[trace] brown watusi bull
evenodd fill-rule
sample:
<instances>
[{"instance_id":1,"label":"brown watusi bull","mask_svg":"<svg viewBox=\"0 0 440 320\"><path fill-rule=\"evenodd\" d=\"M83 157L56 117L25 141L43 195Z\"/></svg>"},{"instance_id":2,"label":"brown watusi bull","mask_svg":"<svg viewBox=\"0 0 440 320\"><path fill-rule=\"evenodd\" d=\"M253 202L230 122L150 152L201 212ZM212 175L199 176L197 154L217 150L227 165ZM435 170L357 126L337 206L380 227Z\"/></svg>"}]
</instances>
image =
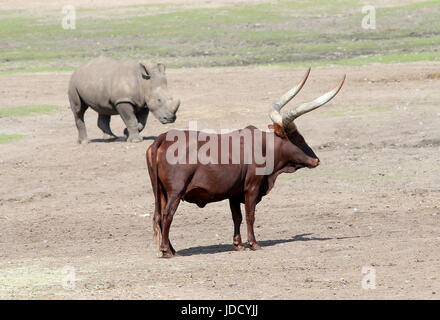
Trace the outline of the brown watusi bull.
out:
<instances>
[{"instance_id":1,"label":"brown watusi bull","mask_svg":"<svg viewBox=\"0 0 440 320\"><path fill-rule=\"evenodd\" d=\"M174 214L181 200L197 204L201 208L208 203L228 199L234 225L233 246L234 250L243 250L244 246L241 239L240 230L242 215L240 204L244 203L246 216L248 241L251 250L256 250L260 248L255 238L254 231L255 209L256 205L272 188L278 175L282 173L291 173L303 167L313 168L319 165L319 160L297 129L293 120L302 115L319 107L331 100L340 90L345 80L345 76L336 88L313 101L305 103L290 111L281 113L281 109L298 93L303 86L310 72L310 67L301 82L297 86L290 90L274 103L270 111L269 115L273 123L268 126L271 131L262 131L252 126L226 134L204 134L209 138L204 141L195 140L196 152L200 151L206 142L215 139L219 141L223 138L227 141L235 136L239 136L240 161L233 162L231 158L232 145L218 145L216 152L211 151L206 155L213 161L203 162L198 159L190 164L188 151L179 163L169 162L169 151L177 141L168 137L176 137L180 133L185 143L186 152L191 145L190 136L201 132L197 131L188 131L172 130L159 136L147 150L147 163L155 199L155 208L153 220L154 237L158 244L163 257L170 257L174 255L175 251L169 240L169 232ZM244 162L244 157L249 150L245 151L245 143L251 144L251 148L257 147L265 151L265 157L273 156L273 169L263 174L257 174L257 168L263 167L254 160ZM250 132L253 138L244 141L244 131ZM230 161L218 161L226 152ZM257 132L263 138L256 141Z\"/></svg>"}]
</instances>

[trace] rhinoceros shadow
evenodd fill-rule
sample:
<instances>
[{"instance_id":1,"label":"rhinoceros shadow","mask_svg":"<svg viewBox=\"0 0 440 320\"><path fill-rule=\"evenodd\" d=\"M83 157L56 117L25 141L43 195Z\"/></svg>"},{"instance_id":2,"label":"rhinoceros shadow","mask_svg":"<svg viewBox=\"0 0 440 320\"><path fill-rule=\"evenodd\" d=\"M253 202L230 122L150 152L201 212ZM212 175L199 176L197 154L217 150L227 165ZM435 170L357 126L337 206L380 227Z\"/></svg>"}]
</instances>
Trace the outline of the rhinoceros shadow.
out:
<instances>
[{"instance_id":1,"label":"rhinoceros shadow","mask_svg":"<svg viewBox=\"0 0 440 320\"><path fill-rule=\"evenodd\" d=\"M104 143L121 142L126 142L126 139L127 138L118 136L114 139L110 140L102 139L96 138L98 139L90 139L89 142L92 143ZM154 140L158 137L156 136L144 136L142 137L144 141L147 140Z\"/></svg>"},{"instance_id":2,"label":"rhinoceros shadow","mask_svg":"<svg viewBox=\"0 0 440 320\"><path fill-rule=\"evenodd\" d=\"M360 236L348 237L337 237L333 238L327 237L309 237L313 233L305 233L303 234L299 234L287 239L267 240L258 241L262 248L273 246L279 244L294 242L299 241L325 241L339 239L345 239L356 238ZM224 252L232 251L232 244L219 244L217 245L199 246L185 249L177 251L177 256L189 256L203 254L212 254Z\"/></svg>"}]
</instances>

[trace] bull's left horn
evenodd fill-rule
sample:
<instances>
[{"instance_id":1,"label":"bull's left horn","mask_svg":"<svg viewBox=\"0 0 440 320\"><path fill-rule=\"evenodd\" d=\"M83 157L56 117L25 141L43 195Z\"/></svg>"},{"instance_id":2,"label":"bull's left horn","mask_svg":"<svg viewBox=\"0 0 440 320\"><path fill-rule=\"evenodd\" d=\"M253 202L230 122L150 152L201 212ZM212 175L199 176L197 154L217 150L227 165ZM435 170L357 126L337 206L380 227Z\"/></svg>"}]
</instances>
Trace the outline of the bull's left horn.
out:
<instances>
[{"instance_id":1,"label":"bull's left horn","mask_svg":"<svg viewBox=\"0 0 440 320\"><path fill-rule=\"evenodd\" d=\"M325 104L335 97L342 87L346 78L345 74L337 87L314 100L310 102L305 103L294 109L288 112L283 118L283 123L286 125L293 121L295 119L302 115L311 111Z\"/></svg>"},{"instance_id":2,"label":"bull's left horn","mask_svg":"<svg viewBox=\"0 0 440 320\"><path fill-rule=\"evenodd\" d=\"M293 88L284 94L280 99L275 102L274 101L273 107L274 109L279 111L292 99L297 95L304 85L310 73L311 69L309 66L302 80Z\"/></svg>"},{"instance_id":3,"label":"bull's left horn","mask_svg":"<svg viewBox=\"0 0 440 320\"><path fill-rule=\"evenodd\" d=\"M273 104L270 110L269 115L271 119L274 123L279 123L277 124L282 125L282 115L280 114L280 110L291 100L297 95L304 85L310 73L311 69L309 66L302 80L293 88L288 91L276 101Z\"/></svg>"}]
</instances>

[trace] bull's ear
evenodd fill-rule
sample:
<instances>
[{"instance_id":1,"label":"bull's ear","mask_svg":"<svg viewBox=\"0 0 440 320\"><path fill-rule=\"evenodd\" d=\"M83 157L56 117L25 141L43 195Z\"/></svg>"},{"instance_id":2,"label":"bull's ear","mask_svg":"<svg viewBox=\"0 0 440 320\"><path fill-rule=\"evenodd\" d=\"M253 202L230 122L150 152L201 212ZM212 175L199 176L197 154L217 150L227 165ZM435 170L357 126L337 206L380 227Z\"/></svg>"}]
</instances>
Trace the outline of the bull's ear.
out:
<instances>
[{"instance_id":1,"label":"bull's ear","mask_svg":"<svg viewBox=\"0 0 440 320\"><path fill-rule=\"evenodd\" d=\"M273 130L276 135L282 138L286 138L287 136L285 131L283 127L276 123L272 123L274 124L269 124L268 127L269 129Z\"/></svg>"},{"instance_id":2,"label":"bull's ear","mask_svg":"<svg viewBox=\"0 0 440 320\"><path fill-rule=\"evenodd\" d=\"M164 73L165 73L166 67L164 64L160 63L159 64L158 62L157 67L159 71L159 72Z\"/></svg>"}]
</instances>

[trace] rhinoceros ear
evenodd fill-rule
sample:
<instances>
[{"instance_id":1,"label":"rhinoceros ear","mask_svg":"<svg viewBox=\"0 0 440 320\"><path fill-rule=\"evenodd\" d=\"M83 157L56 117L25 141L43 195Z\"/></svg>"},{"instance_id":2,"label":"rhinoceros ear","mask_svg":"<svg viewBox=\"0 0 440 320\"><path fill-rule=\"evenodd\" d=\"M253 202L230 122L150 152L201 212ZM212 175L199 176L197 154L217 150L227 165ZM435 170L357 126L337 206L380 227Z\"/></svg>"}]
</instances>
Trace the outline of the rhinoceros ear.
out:
<instances>
[{"instance_id":1,"label":"rhinoceros ear","mask_svg":"<svg viewBox=\"0 0 440 320\"><path fill-rule=\"evenodd\" d=\"M159 72L164 73L165 73L166 67L164 64L160 63L159 64L158 62L157 67L159 71Z\"/></svg>"},{"instance_id":2,"label":"rhinoceros ear","mask_svg":"<svg viewBox=\"0 0 440 320\"><path fill-rule=\"evenodd\" d=\"M143 72L142 74L142 78L148 80L152 77L151 76L152 68L154 68L153 64L152 64L148 62L141 62L139 63L142 71L145 71L145 75Z\"/></svg>"}]
</instances>

